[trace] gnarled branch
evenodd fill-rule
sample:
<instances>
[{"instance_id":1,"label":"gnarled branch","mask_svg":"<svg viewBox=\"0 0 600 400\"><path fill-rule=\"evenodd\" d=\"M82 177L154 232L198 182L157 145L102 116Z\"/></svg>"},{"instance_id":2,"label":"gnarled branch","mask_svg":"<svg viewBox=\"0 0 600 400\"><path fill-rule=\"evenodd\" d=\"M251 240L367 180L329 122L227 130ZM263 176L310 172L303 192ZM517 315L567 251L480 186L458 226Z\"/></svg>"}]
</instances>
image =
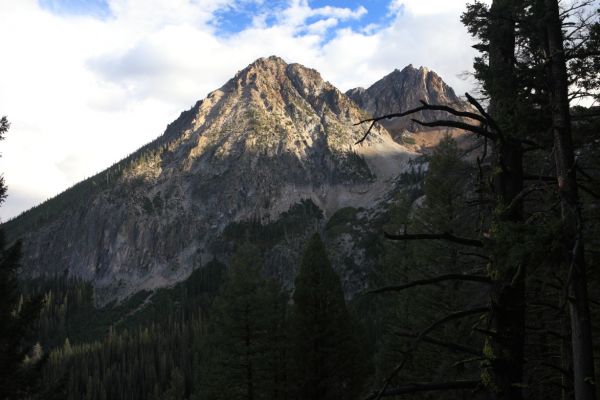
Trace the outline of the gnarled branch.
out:
<instances>
[{"instance_id":1,"label":"gnarled branch","mask_svg":"<svg viewBox=\"0 0 600 400\"><path fill-rule=\"evenodd\" d=\"M376 398L396 396L420 392L437 391L458 390L475 389L481 385L480 380L463 380L459 381L434 383L410 383L399 387L387 389L382 393L378 395L375 393L368 397L367 400L376 399Z\"/></svg>"},{"instance_id":2,"label":"gnarled branch","mask_svg":"<svg viewBox=\"0 0 600 400\"><path fill-rule=\"evenodd\" d=\"M457 110L447 105L433 105L421 100L421 106L402 112L387 114L382 116L365 119L353 124L356 126L368 122L372 122L365 134L354 144L360 144L368 137L375 123L386 119L399 118L414 114L423 111L443 111L456 116L468 118L478 121L486 125L490 123L488 114L480 115L473 112ZM433 126L456 127L460 129L464 129L469 131L474 131L471 129L465 129L467 127L478 129L477 133L482 135L482 136L495 138L494 134L480 127L463 123L459 126L450 125L444 124L447 122L453 123L457 121L434 121L444 123L443 125L433 125ZM478 110L481 112L484 108L479 105ZM425 124L413 119L416 123ZM471 99L477 104L479 104L472 97Z\"/></svg>"},{"instance_id":3,"label":"gnarled branch","mask_svg":"<svg viewBox=\"0 0 600 400\"><path fill-rule=\"evenodd\" d=\"M420 125L428 127L450 127L459 129L475 133L493 140L497 140L497 135L487 130L480 126L473 125L466 123L458 121L446 120L437 120L429 122L425 122L415 119L410 119L414 122Z\"/></svg>"},{"instance_id":4,"label":"gnarled branch","mask_svg":"<svg viewBox=\"0 0 600 400\"><path fill-rule=\"evenodd\" d=\"M432 278L413 281L402 285L395 285L387 286L371 290L366 293L371 294L375 294L393 291L397 292L400 291L417 286L421 286L433 284L450 280L458 280L474 282L487 283L491 283L490 278L483 276L472 275L454 274L447 274Z\"/></svg>"},{"instance_id":5,"label":"gnarled branch","mask_svg":"<svg viewBox=\"0 0 600 400\"><path fill-rule=\"evenodd\" d=\"M441 319L436 321L422 331L416 336L412 345L408 352L414 351L422 340L425 337L433 330L437 327L447 322L458 319L477 314L481 314L485 312L489 312L489 307L479 307L471 309L455 312L446 316ZM379 400L386 392L393 378L403 369L408 359L405 356L402 361L397 365L385 381L382 388L377 392L368 397L368 399Z\"/></svg>"},{"instance_id":6,"label":"gnarled branch","mask_svg":"<svg viewBox=\"0 0 600 400\"><path fill-rule=\"evenodd\" d=\"M455 236L448 232L446 232L439 234L391 234L384 231L384 237L391 240L399 241L422 240L443 240L463 245L471 246L476 247L483 247L484 243L480 240L474 239L463 238Z\"/></svg>"},{"instance_id":7,"label":"gnarled branch","mask_svg":"<svg viewBox=\"0 0 600 400\"><path fill-rule=\"evenodd\" d=\"M482 354L480 350L475 349L456 343L445 341L440 340L429 336L422 336L421 339L423 342L432 344L452 350L473 355L477 356L481 356ZM414 338L418 337L418 334L407 332L395 332L395 335L399 337Z\"/></svg>"}]
</instances>

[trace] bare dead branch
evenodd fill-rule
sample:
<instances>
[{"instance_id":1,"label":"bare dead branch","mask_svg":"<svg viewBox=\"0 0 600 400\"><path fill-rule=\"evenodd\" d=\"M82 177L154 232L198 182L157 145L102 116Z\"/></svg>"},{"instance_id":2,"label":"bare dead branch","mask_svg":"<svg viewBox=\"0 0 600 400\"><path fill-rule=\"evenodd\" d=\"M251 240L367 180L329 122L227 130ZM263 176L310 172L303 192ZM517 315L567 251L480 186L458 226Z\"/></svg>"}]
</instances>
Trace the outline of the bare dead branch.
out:
<instances>
[{"instance_id":1,"label":"bare dead branch","mask_svg":"<svg viewBox=\"0 0 600 400\"><path fill-rule=\"evenodd\" d=\"M509 215L522 204L523 201L526 197L535 192L544 190L544 187L539 185L532 185L524 188L512 199L510 204L502 211L501 215Z\"/></svg>"},{"instance_id":2,"label":"bare dead branch","mask_svg":"<svg viewBox=\"0 0 600 400\"><path fill-rule=\"evenodd\" d=\"M396 292L417 286L429 285L451 280L457 280L484 283L491 283L491 280L487 277L474 275L452 274L448 274L432 278L413 281L402 285L393 285L371 290L366 293L371 294L375 294L389 292L393 291Z\"/></svg>"},{"instance_id":3,"label":"bare dead branch","mask_svg":"<svg viewBox=\"0 0 600 400\"><path fill-rule=\"evenodd\" d=\"M433 105L421 100L420 102L423 106L425 110L440 111L444 111L455 116L464 117L476 120L484 124L488 124L487 119L483 116L472 112L464 111L457 110L453 108L446 105Z\"/></svg>"},{"instance_id":4,"label":"bare dead branch","mask_svg":"<svg viewBox=\"0 0 600 400\"><path fill-rule=\"evenodd\" d=\"M387 114L382 116L365 119L353 125L359 125L366 122L378 122L382 120L402 117L414 114L415 113L423 111L444 111L455 116L464 117L476 120L482 123L487 123L486 118L481 115L471 112L458 110L446 105L438 105L430 104L421 99L421 106L402 112Z\"/></svg>"},{"instance_id":5,"label":"bare dead branch","mask_svg":"<svg viewBox=\"0 0 600 400\"><path fill-rule=\"evenodd\" d=\"M357 145L363 142L367 138L370 133L376 122L377 121L372 121L372 122L368 129L363 136L363 137L356 142L355 145ZM365 120L366 121L361 121L355 125L361 124L362 123L367 121Z\"/></svg>"},{"instance_id":6,"label":"bare dead branch","mask_svg":"<svg viewBox=\"0 0 600 400\"><path fill-rule=\"evenodd\" d=\"M429 122L425 122L415 119L410 119L414 122L420 125L428 127L450 127L459 129L475 133L493 140L497 140L497 135L487 130L480 126L477 126L458 121L446 120L438 120Z\"/></svg>"},{"instance_id":7,"label":"bare dead branch","mask_svg":"<svg viewBox=\"0 0 600 400\"><path fill-rule=\"evenodd\" d=\"M523 177L524 180L536 181L549 182L557 182L557 177L553 176L534 175L528 174L524 174Z\"/></svg>"},{"instance_id":8,"label":"bare dead branch","mask_svg":"<svg viewBox=\"0 0 600 400\"><path fill-rule=\"evenodd\" d=\"M371 122L370 127L362 138L358 140L355 144L360 144L368 137L375 123L383 120L395 118L399 118L417 113L423 111L443 111L456 116L473 119L485 124L487 123L486 118L475 113L457 110L447 105L432 105L422 100L421 102L421 106L402 112L387 114L382 116L365 119L353 124L356 126L367 122Z\"/></svg>"},{"instance_id":9,"label":"bare dead branch","mask_svg":"<svg viewBox=\"0 0 600 400\"><path fill-rule=\"evenodd\" d=\"M473 331L480 333L486 336L492 337L496 337L497 335L497 333L491 330L487 329L479 328L480 327L476 327L472 329L474 330Z\"/></svg>"},{"instance_id":10,"label":"bare dead branch","mask_svg":"<svg viewBox=\"0 0 600 400\"><path fill-rule=\"evenodd\" d=\"M591 181L597 181L597 179L592 176L585 171L582 167L577 164L576 167L576 171L577 171L584 177L588 180ZM599 115L600 117L600 114Z\"/></svg>"},{"instance_id":11,"label":"bare dead branch","mask_svg":"<svg viewBox=\"0 0 600 400\"><path fill-rule=\"evenodd\" d=\"M600 199L600 194L599 194L592 190L580 183L576 184L579 188L593 197L597 199Z\"/></svg>"},{"instance_id":12,"label":"bare dead branch","mask_svg":"<svg viewBox=\"0 0 600 400\"><path fill-rule=\"evenodd\" d=\"M423 337L425 337L433 330L437 327L445 323L456 319L460 319L472 315L484 313L489 311L489 307L480 307L461 311L450 314L443 318L436 321L424 330L419 333L414 340L412 345L408 352L412 352L417 348ZM403 369L408 359L405 356L402 361L397 365L385 381L381 389L377 392L368 397L368 399L378 400L383 397L393 378Z\"/></svg>"},{"instance_id":13,"label":"bare dead branch","mask_svg":"<svg viewBox=\"0 0 600 400\"><path fill-rule=\"evenodd\" d=\"M439 326L447 322L454 320L463 318L469 316L489 312L489 307L479 307L471 309L465 310L452 313L436 321L423 331L419 335L418 340L420 340L422 336L426 336L430 332Z\"/></svg>"},{"instance_id":14,"label":"bare dead branch","mask_svg":"<svg viewBox=\"0 0 600 400\"><path fill-rule=\"evenodd\" d=\"M458 352L465 353L477 356L481 356L482 354L480 350L475 349L456 343L445 341L440 340L429 336L422 336L421 339L423 342L432 344L440 346L448 349L457 351ZM395 332L395 335L399 337L414 338L418 337L418 335L414 333L406 332Z\"/></svg>"},{"instance_id":15,"label":"bare dead branch","mask_svg":"<svg viewBox=\"0 0 600 400\"><path fill-rule=\"evenodd\" d=\"M566 60L581 59L591 57L595 57L600 56L600 51L593 51L589 50L591 51L580 51L569 54L567 54L566 59Z\"/></svg>"},{"instance_id":16,"label":"bare dead branch","mask_svg":"<svg viewBox=\"0 0 600 400\"><path fill-rule=\"evenodd\" d=\"M489 125L499 133L500 133L500 130L495 121L486 111L482 105L472 96L467 92L466 91L465 95L469 103L473 105L486 120Z\"/></svg>"},{"instance_id":17,"label":"bare dead branch","mask_svg":"<svg viewBox=\"0 0 600 400\"><path fill-rule=\"evenodd\" d=\"M390 240L399 241L424 240L443 240L463 245L471 246L476 247L483 247L484 243L480 240L474 239L463 238L455 236L448 232L446 232L439 234L390 234L384 231L384 237Z\"/></svg>"},{"instance_id":18,"label":"bare dead branch","mask_svg":"<svg viewBox=\"0 0 600 400\"><path fill-rule=\"evenodd\" d=\"M569 7L562 10L561 10L560 14L559 14L561 18L565 18L570 16L572 12L581 9L585 8L594 3L593 1L589 0L590 1L585 1L580 3L576 3L573 5Z\"/></svg>"},{"instance_id":19,"label":"bare dead branch","mask_svg":"<svg viewBox=\"0 0 600 400\"><path fill-rule=\"evenodd\" d=\"M576 121L588 119L594 119L600 117L600 112L594 113L595 112L590 112L590 113L574 115L571 115L571 119L572 121Z\"/></svg>"},{"instance_id":20,"label":"bare dead branch","mask_svg":"<svg viewBox=\"0 0 600 400\"><path fill-rule=\"evenodd\" d=\"M470 252L465 252L459 251L458 253L459 255L476 257L489 261L491 260L491 258L483 254L476 253Z\"/></svg>"},{"instance_id":21,"label":"bare dead branch","mask_svg":"<svg viewBox=\"0 0 600 400\"><path fill-rule=\"evenodd\" d=\"M421 392L437 391L460 390L475 389L480 386L481 382L478 380L462 380L464 381L459 381L435 383L411 383L399 387L387 389L380 395L373 394L366 398L369 400L384 397L388 397Z\"/></svg>"}]
</instances>

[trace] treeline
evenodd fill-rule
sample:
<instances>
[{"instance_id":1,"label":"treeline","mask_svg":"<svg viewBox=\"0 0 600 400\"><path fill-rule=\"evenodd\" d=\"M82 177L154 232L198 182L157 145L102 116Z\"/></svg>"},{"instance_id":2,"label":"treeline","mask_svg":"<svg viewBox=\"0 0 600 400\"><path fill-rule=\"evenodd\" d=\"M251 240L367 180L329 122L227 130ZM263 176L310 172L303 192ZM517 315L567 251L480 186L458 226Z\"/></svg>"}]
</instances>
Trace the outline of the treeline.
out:
<instances>
[{"instance_id":1,"label":"treeline","mask_svg":"<svg viewBox=\"0 0 600 400\"><path fill-rule=\"evenodd\" d=\"M111 329L116 332L126 329L133 330L157 321L161 321L178 316L183 321L197 316L199 310L208 308L224 279L225 265L216 260L212 260L192 273L186 280L168 288L163 288L152 291L143 290L120 302L115 302L99 307L94 296L94 289L90 282L64 276L31 280L22 282L22 289L26 294L22 301L32 298L40 298L42 302L40 314L36 322L36 331L37 339L44 349L51 349L64 343L67 338L74 344L98 341L104 338Z\"/></svg>"},{"instance_id":2,"label":"treeline","mask_svg":"<svg viewBox=\"0 0 600 400\"><path fill-rule=\"evenodd\" d=\"M70 399L176 399L356 399L365 389L372 367L365 330L347 308L339 277L332 269L320 237L316 234L308 244L300 267L293 299L274 282L261 276L263 265L260 248L248 243L241 244L232 258L218 291L210 293L211 287L186 282L187 290L179 288L179 292L187 292L179 306L161 318L159 313L144 315L143 320L156 322L140 324L135 328L118 330L112 326L101 339L74 343L67 337L62 344L50 352L44 371L44 392ZM163 307L174 292L164 293L156 303ZM80 285L74 285L70 295L85 297ZM138 312L148 312L147 305ZM190 286L198 288L195 293Z\"/></svg>"}]
</instances>

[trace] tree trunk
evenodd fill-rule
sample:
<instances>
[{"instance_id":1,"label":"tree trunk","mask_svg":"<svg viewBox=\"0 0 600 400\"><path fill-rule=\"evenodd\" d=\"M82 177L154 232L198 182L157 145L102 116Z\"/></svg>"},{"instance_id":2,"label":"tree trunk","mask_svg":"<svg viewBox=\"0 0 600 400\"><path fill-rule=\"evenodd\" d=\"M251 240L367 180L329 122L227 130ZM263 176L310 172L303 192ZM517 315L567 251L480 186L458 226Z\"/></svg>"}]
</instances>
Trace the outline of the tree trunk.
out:
<instances>
[{"instance_id":1,"label":"tree trunk","mask_svg":"<svg viewBox=\"0 0 600 400\"><path fill-rule=\"evenodd\" d=\"M568 82L563 42L562 27L557 0L544 0L545 12L543 23L545 27L550 101L552 112L555 163L561 204L564 265L568 270L568 296L571 324L575 399L580 400L595 400L594 368L590 313L589 309L584 255L583 230L576 179L576 167L572 139L568 93Z\"/></svg>"},{"instance_id":2,"label":"tree trunk","mask_svg":"<svg viewBox=\"0 0 600 400\"><path fill-rule=\"evenodd\" d=\"M490 113L502 131L499 139L494 145L494 172L493 183L495 195L495 210L502 210L514 201L523 188L523 154L520 142L510 139L516 132L516 99L517 93L514 72L515 32L515 12L521 0L494 0L490 10L490 32L489 69L490 77L487 83L487 90L490 96ZM495 282L491 292L491 310L488 323L494 334L487 338L484 353L487 360L481 377L492 399L519 400L523 398L522 392L525 322L525 282L526 260L517 263L507 260L506 253L501 250L493 251L491 275ZM505 212L495 213L493 222L495 231L520 223L524 219L521 204ZM496 243L503 240L495 237Z\"/></svg>"}]
</instances>

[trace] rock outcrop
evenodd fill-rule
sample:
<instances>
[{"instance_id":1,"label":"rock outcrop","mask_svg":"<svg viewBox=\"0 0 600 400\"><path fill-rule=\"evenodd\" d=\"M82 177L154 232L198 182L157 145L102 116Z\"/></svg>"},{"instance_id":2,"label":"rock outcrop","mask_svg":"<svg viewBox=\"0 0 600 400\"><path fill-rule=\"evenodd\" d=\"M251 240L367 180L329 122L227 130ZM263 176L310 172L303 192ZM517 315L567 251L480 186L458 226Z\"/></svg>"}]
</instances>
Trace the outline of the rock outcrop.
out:
<instances>
[{"instance_id":1,"label":"rock outcrop","mask_svg":"<svg viewBox=\"0 0 600 400\"><path fill-rule=\"evenodd\" d=\"M379 116L408 110L420 106L422 100L430 104L437 104L448 105L461 110L470 109L469 105L456 96L452 88L445 83L440 76L424 67L414 68L411 64L401 70L395 70L366 89L362 88L351 89L345 93L360 107L373 116ZM410 144L416 143L420 145L434 145L444 133L458 134L458 132L446 129L432 128L425 128L412 121L412 117L422 121L431 121L437 119L456 119L446 113L438 111L421 111L408 118L401 118L381 121L381 123L399 143L406 143L410 137ZM411 134L415 132L426 133L417 136Z\"/></svg>"}]
</instances>

